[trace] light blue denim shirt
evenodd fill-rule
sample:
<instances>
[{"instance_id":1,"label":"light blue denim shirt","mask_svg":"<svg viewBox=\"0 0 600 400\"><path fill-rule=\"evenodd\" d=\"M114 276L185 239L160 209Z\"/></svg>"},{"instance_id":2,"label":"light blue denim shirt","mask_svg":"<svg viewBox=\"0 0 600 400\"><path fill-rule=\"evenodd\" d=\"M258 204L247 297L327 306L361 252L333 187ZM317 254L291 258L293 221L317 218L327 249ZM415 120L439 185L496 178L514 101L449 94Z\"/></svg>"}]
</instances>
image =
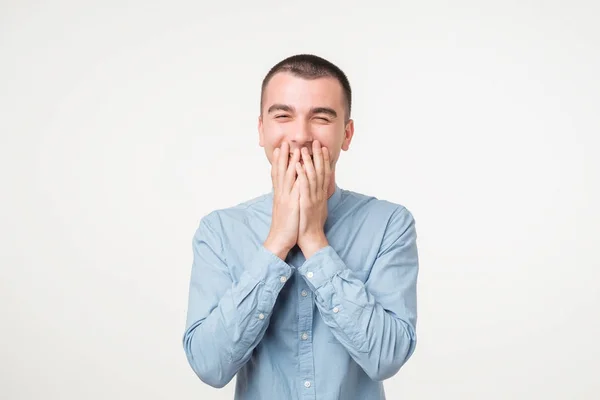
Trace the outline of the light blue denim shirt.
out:
<instances>
[{"instance_id":1,"label":"light blue denim shirt","mask_svg":"<svg viewBox=\"0 0 600 400\"><path fill-rule=\"evenodd\" d=\"M270 228L273 196L271 192L232 207L213 211L201 219L193 238L193 254L187 319L183 340L183 346L191 368L203 382L216 388L224 387L236 375L235 400L378 400L386 399L382 381L396 374L415 350L417 312L416 293L418 266L415 221L411 213L401 205L343 189L337 186L328 203L328 215L324 230L329 243L307 260L296 245L283 261L263 246Z\"/></svg>"}]
</instances>

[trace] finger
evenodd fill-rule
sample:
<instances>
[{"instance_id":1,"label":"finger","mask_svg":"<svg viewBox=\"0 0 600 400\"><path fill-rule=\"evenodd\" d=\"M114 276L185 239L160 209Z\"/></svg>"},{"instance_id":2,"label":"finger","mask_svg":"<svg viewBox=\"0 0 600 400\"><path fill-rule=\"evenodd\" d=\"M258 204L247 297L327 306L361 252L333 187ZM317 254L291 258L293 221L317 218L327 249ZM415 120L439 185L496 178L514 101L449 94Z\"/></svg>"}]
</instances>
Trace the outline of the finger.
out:
<instances>
[{"instance_id":1,"label":"finger","mask_svg":"<svg viewBox=\"0 0 600 400\"><path fill-rule=\"evenodd\" d=\"M289 158L289 147L288 143L284 141L281 146L281 148L278 160L278 167L277 176L279 188L282 189L284 188L285 172L287 169Z\"/></svg>"},{"instance_id":2,"label":"finger","mask_svg":"<svg viewBox=\"0 0 600 400\"><path fill-rule=\"evenodd\" d=\"M310 156L307 148L302 148L302 156L304 163L304 170L306 174L308 181L311 197L309 198L313 199L316 198L316 174L313 163Z\"/></svg>"},{"instance_id":3,"label":"finger","mask_svg":"<svg viewBox=\"0 0 600 400\"><path fill-rule=\"evenodd\" d=\"M308 179L305 171L301 164L299 162L295 164L298 175L298 181L300 194L300 198L304 198L305 200L310 198L310 189Z\"/></svg>"},{"instance_id":4,"label":"finger","mask_svg":"<svg viewBox=\"0 0 600 400\"><path fill-rule=\"evenodd\" d=\"M273 153L273 157L271 165L271 175L272 185L274 189L278 188L277 170L279 169L277 168L278 162L278 158L280 151L279 147L274 149Z\"/></svg>"},{"instance_id":5,"label":"finger","mask_svg":"<svg viewBox=\"0 0 600 400\"><path fill-rule=\"evenodd\" d=\"M286 171L284 187L287 193L288 193L292 190L295 179L296 181L296 176L297 172L296 171L295 164L299 161L300 157L300 152L298 149L294 149L293 153L292 158L290 158L289 164Z\"/></svg>"},{"instance_id":6,"label":"finger","mask_svg":"<svg viewBox=\"0 0 600 400\"><path fill-rule=\"evenodd\" d=\"M329 184L330 182L332 171L331 164L330 155L329 151L327 147L323 147L322 150L323 154L324 174L323 189L327 194Z\"/></svg>"},{"instance_id":7,"label":"finger","mask_svg":"<svg viewBox=\"0 0 600 400\"><path fill-rule=\"evenodd\" d=\"M290 193L292 198L297 200L299 197L299 179L295 178L294 183L292 189Z\"/></svg>"},{"instance_id":8,"label":"finger","mask_svg":"<svg viewBox=\"0 0 600 400\"><path fill-rule=\"evenodd\" d=\"M316 189L320 191L323 187L324 174L323 161L323 157L320 143L316 139L313 143L313 161L316 173Z\"/></svg>"}]
</instances>

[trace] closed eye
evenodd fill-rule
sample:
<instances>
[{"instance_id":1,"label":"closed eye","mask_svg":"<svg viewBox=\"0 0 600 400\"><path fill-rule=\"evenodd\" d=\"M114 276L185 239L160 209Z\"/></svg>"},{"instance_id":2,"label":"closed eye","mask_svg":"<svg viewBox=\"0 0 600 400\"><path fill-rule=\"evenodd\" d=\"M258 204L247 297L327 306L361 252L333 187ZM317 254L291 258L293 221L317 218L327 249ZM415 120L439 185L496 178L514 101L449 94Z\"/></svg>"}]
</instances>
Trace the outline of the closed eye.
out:
<instances>
[{"instance_id":1,"label":"closed eye","mask_svg":"<svg viewBox=\"0 0 600 400\"><path fill-rule=\"evenodd\" d=\"M289 118L289 115L277 115L276 114L275 119L278 119Z\"/></svg>"}]
</instances>

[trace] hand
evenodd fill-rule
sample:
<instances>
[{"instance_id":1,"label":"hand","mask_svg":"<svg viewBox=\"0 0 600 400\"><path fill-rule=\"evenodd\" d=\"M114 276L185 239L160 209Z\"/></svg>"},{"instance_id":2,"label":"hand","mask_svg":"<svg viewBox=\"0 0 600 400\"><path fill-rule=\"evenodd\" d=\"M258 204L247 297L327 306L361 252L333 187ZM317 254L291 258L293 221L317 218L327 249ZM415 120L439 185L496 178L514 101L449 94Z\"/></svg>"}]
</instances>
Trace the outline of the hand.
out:
<instances>
[{"instance_id":1,"label":"hand","mask_svg":"<svg viewBox=\"0 0 600 400\"><path fill-rule=\"evenodd\" d=\"M274 190L271 227L267 238L264 243L265 247L284 261L290 249L296 244L298 235L299 225L299 183L297 179L295 166L300 158L300 151L296 148L291 159L289 156L289 146L285 141L281 147L274 150L271 172L271 177Z\"/></svg>"},{"instance_id":2,"label":"hand","mask_svg":"<svg viewBox=\"0 0 600 400\"><path fill-rule=\"evenodd\" d=\"M300 193L300 216L298 238L297 242L306 259L310 258L315 252L329 244L324 232L324 226L328 213L327 206L328 192L331 176L330 156L327 147L321 147L319 142L315 140L313 144L313 155L314 165L306 148L302 148L302 156L304 167L296 163Z\"/></svg>"}]
</instances>

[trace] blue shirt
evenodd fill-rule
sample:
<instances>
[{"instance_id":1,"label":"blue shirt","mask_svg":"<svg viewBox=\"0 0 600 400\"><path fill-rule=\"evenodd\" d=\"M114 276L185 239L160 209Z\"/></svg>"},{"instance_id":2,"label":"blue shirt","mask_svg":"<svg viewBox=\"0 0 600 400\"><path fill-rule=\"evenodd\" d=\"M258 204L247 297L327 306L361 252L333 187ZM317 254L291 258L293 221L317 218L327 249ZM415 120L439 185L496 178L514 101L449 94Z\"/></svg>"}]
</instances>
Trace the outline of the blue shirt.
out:
<instances>
[{"instance_id":1,"label":"blue shirt","mask_svg":"<svg viewBox=\"0 0 600 400\"><path fill-rule=\"evenodd\" d=\"M327 201L328 215L324 228L329 244L307 260L296 245L283 260L262 246L270 229L273 192L225 209L215 210L202 218L193 238L193 254L187 320L182 344L190 366L202 381L216 388L224 387L236 375L235 400L375 400L386 399L382 381L396 374L413 353L416 345L416 290L418 267L415 221L411 213L403 206L340 188L336 185L334 193Z\"/></svg>"}]
</instances>

